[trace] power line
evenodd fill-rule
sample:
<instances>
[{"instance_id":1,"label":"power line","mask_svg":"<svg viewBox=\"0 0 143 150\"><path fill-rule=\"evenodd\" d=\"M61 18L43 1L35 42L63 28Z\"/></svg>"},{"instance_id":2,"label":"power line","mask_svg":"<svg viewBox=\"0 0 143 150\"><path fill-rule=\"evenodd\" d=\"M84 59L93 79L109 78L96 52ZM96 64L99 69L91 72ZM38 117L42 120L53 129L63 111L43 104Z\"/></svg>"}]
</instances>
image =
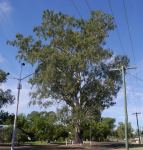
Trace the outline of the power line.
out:
<instances>
[{"instance_id":1,"label":"power line","mask_svg":"<svg viewBox=\"0 0 143 150\"><path fill-rule=\"evenodd\" d=\"M75 2L73 1L75 0L71 0L72 3L75 9L80 17L81 19L82 17L82 16Z\"/></svg>"},{"instance_id":2,"label":"power line","mask_svg":"<svg viewBox=\"0 0 143 150\"><path fill-rule=\"evenodd\" d=\"M88 0L84 0L89 10L90 13L92 10L89 3L88 4Z\"/></svg>"},{"instance_id":3,"label":"power line","mask_svg":"<svg viewBox=\"0 0 143 150\"><path fill-rule=\"evenodd\" d=\"M143 82L143 79L140 78L135 75L128 73L126 73L138 80L142 82Z\"/></svg>"},{"instance_id":4,"label":"power line","mask_svg":"<svg viewBox=\"0 0 143 150\"><path fill-rule=\"evenodd\" d=\"M124 54L125 52L126 54L125 49L122 42L120 34L118 29L117 27L116 32L117 36L122 50ZM112 8L111 2L112 1L108 0L108 5L112 15L114 18L115 23L117 26L117 23L115 17L114 12Z\"/></svg>"},{"instance_id":5,"label":"power line","mask_svg":"<svg viewBox=\"0 0 143 150\"><path fill-rule=\"evenodd\" d=\"M135 54L134 53L134 48L133 39L132 39L130 27L128 17L127 8L125 0L123 0L123 5L125 18L127 26L129 37L131 48L131 53L132 51L133 59L136 66ZM137 71L134 76L136 80L136 84L138 79L139 80L141 81L143 80L137 77ZM132 74L132 76L133 76L133 75Z\"/></svg>"},{"instance_id":6,"label":"power line","mask_svg":"<svg viewBox=\"0 0 143 150\"><path fill-rule=\"evenodd\" d=\"M134 47L133 40L131 34L129 22L128 17L127 9L126 5L125 0L123 0L123 5L125 18L127 25L128 32L129 34L129 38L131 46L132 53L133 55L134 63L136 63L135 58L134 51Z\"/></svg>"}]
</instances>

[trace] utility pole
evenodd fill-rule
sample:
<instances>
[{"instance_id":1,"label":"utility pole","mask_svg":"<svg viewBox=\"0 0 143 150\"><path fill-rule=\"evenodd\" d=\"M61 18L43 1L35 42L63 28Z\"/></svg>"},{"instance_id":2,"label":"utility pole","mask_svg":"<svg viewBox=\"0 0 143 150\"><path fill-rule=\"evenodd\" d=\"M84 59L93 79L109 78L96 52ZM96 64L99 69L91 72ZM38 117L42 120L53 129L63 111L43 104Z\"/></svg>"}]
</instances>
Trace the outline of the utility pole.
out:
<instances>
[{"instance_id":1,"label":"utility pole","mask_svg":"<svg viewBox=\"0 0 143 150\"><path fill-rule=\"evenodd\" d=\"M126 144L125 142L126 146L126 150L129 150L129 148L128 144L129 146L128 141L128 117L127 104L126 88L125 74L125 68L123 65L121 69L122 71L122 75L123 85L124 99L124 105L125 119L125 134Z\"/></svg>"},{"instance_id":2,"label":"utility pole","mask_svg":"<svg viewBox=\"0 0 143 150\"><path fill-rule=\"evenodd\" d=\"M138 115L142 113L137 112L135 113L131 114L136 116L137 128L138 135L139 139L139 144L141 144L140 134L139 125L138 119Z\"/></svg>"},{"instance_id":3,"label":"utility pole","mask_svg":"<svg viewBox=\"0 0 143 150\"><path fill-rule=\"evenodd\" d=\"M120 68L111 69L111 71L120 71L122 74L123 87L124 97L124 105L125 119L125 142L126 150L129 150L128 133L128 118L127 103L126 88L125 72L126 70L131 69L135 69L135 67L130 67L126 68L123 66Z\"/></svg>"}]
</instances>

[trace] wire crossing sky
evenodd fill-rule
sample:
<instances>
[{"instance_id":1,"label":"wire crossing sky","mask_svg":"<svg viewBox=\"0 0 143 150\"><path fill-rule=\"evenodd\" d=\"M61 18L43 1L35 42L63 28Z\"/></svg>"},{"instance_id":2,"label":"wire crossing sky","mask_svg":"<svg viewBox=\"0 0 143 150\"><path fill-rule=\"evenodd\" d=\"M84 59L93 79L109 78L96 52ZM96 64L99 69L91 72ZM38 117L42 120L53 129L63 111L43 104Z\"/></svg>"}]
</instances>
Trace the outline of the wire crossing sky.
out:
<instances>
[{"instance_id":1,"label":"wire crossing sky","mask_svg":"<svg viewBox=\"0 0 143 150\"><path fill-rule=\"evenodd\" d=\"M78 18L84 19L88 18L92 10L101 10L113 16L115 21L116 27L115 31L110 32L109 36L106 40L105 47L112 50L115 54L125 54L130 58L130 62L131 66L137 66L136 70L129 71L126 76L127 82L127 90L128 108L129 120L133 125L136 129L135 118L131 114L137 110L141 112L139 119L142 127L143 123L141 119L143 116L143 112L142 108L143 104L143 65L143 41L142 43L143 35L143 23L142 16L143 0L134 1L136 0L117 0L119 1L111 0L47 0L43 0L39 1L31 0L11 0L0 0L0 64L0 68L10 73L15 76L19 75L20 65L16 59L17 49L10 46L6 44L6 41L13 39L16 33L21 33L26 36L33 33L32 32L33 27L38 25L41 23L41 19L42 13L45 9L49 9L57 12L61 12ZM115 100L117 104L114 106L103 112L103 116L116 118L117 122L124 121L123 100L123 94L122 89ZM35 106L28 108L30 85L25 81L23 81L23 88L21 93L20 106L20 112L27 114L33 110L40 110L40 108ZM3 85L2 84L3 88L11 88L15 95L17 91L17 85L16 81L8 79L7 84ZM33 68L29 65L27 63L23 70L23 76L24 76L33 72ZM15 112L15 105L6 108L4 109L10 112ZM47 110L53 110L56 109L52 107ZM135 75L137 71L138 76Z\"/></svg>"}]
</instances>

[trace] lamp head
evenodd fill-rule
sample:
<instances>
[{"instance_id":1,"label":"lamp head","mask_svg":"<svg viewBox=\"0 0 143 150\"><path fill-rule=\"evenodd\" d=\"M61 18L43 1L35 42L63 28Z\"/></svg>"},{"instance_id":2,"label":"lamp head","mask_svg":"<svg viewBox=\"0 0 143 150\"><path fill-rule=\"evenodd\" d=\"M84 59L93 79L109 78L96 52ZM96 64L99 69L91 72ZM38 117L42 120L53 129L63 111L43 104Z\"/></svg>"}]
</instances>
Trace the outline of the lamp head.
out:
<instances>
[{"instance_id":1,"label":"lamp head","mask_svg":"<svg viewBox=\"0 0 143 150\"><path fill-rule=\"evenodd\" d=\"M25 66L25 63L20 64L23 66Z\"/></svg>"}]
</instances>

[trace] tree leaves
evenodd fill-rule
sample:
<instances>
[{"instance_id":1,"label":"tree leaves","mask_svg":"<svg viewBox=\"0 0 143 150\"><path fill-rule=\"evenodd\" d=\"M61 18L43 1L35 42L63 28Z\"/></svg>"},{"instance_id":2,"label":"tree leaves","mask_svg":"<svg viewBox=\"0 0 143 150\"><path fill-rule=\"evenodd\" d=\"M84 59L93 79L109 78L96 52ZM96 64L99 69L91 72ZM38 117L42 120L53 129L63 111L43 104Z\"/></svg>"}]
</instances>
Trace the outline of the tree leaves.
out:
<instances>
[{"instance_id":1,"label":"tree leaves","mask_svg":"<svg viewBox=\"0 0 143 150\"><path fill-rule=\"evenodd\" d=\"M11 94L11 90L9 89L8 88L5 92L4 90L0 89L0 110L3 106L7 106L9 104L13 104L15 99L15 97ZM0 84L6 82L6 80L7 74L2 70L0 70Z\"/></svg>"},{"instance_id":2,"label":"tree leaves","mask_svg":"<svg viewBox=\"0 0 143 150\"><path fill-rule=\"evenodd\" d=\"M34 27L32 36L25 37L20 34L16 35L16 39L7 43L13 46L17 46L19 50L17 56L18 59L23 61L23 60L35 66L37 73L28 81L32 84L34 91L30 92L33 99L33 103L41 105L43 103L48 104L54 99L63 101L73 109L73 112L78 112L75 114L82 116L77 113L81 113L86 116L98 114L106 108L114 105L114 98L117 94L120 88L122 83L121 76L121 72L114 72L109 70L112 68L120 68L122 65L127 66L129 62L128 58L125 56L115 56L111 50L105 48L104 45L110 31L114 29L115 27L113 20L113 17L100 11L93 11L90 16L87 20L79 19L60 13L56 13L52 11L47 10L43 12L42 23L38 26Z\"/></svg>"}]
</instances>

